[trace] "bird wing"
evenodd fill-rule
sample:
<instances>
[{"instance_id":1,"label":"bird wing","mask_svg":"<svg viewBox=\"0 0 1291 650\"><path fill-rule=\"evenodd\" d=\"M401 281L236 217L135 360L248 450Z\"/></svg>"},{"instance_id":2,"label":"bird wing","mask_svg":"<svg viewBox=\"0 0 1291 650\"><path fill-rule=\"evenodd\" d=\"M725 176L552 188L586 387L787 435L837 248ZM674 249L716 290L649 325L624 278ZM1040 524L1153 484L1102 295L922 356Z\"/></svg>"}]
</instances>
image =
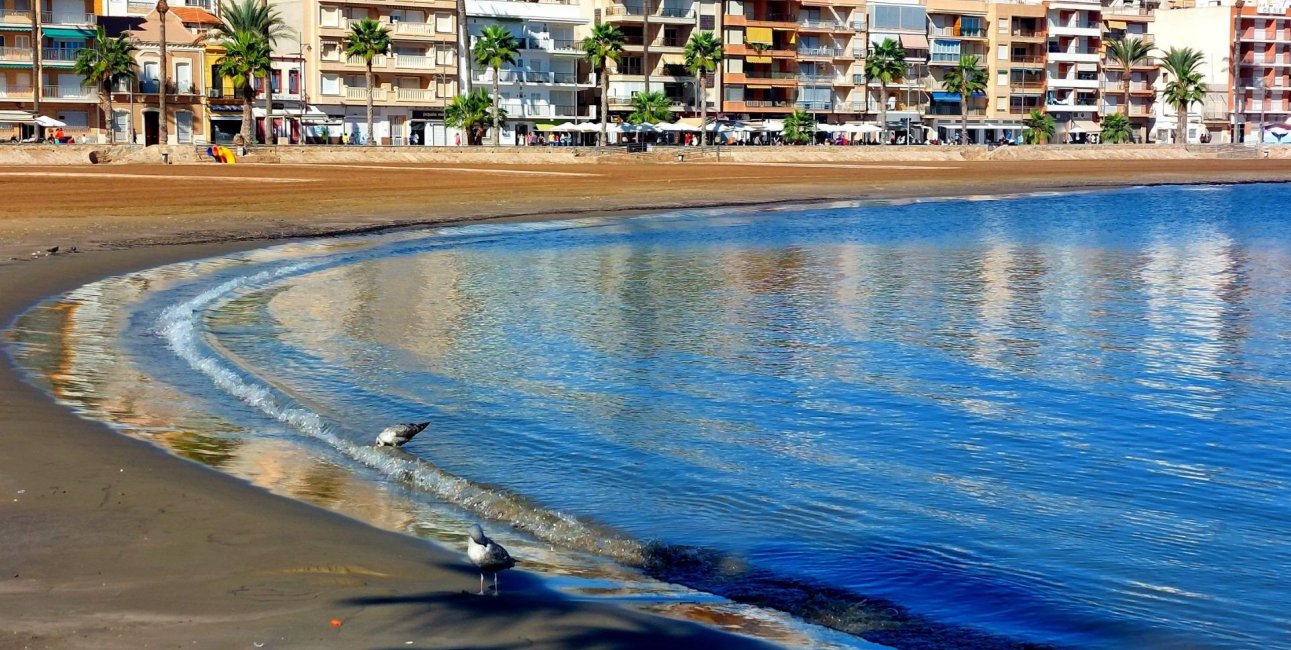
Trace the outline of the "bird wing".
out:
<instances>
[{"instance_id":1,"label":"bird wing","mask_svg":"<svg viewBox=\"0 0 1291 650\"><path fill-rule=\"evenodd\" d=\"M485 549L483 560L480 565L487 568L498 569L510 568L515 565L515 561L509 554L504 547L495 543L490 540Z\"/></svg>"}]
</instances>

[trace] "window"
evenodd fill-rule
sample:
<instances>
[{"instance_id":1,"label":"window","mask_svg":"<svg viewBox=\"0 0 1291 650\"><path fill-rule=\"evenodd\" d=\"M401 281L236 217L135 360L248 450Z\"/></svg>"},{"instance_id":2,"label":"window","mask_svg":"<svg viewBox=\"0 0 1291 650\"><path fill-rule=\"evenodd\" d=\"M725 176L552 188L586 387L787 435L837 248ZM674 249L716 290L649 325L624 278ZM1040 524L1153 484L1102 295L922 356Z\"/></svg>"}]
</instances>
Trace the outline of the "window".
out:
<instances>
[{"instance_id":1,"label":"window","mask_svg":"<svg viewBox=\"0 0 1291 650\"><path fill-rule=\"evenodd\" d=\"M700 30L713 31L715 28L715 17L711 15L700 15Z\"/></svg>"},{"instance_id":2,"label":"window","mask_svg":"<svg viewBox=\"0 0 1291 650\"><path fill-rule=\"evenodd\" d=\"M435 30L439 33L452 33L454 30L454 22L452 14L444 13L435 14Z\"/></svg>"},{"instance_id":3,"label":"window","mask_svg":"<svg viewBox=\"0 0 1291 650\"><path fill-rule=\"evenodd\" d=\"M270 86L273 93L281 93L281 80L282 74L281 70L273 69L269 75L270 81Z\"/></svg>"},{"instance_id":4,"label":"window","mask_svg":"<svg viewBox=\"0 0 1291 650\"><path fill-rule=\"evenodd\" d=\"M925 8L920 6L868 4L869 25L870 29L879 31L894 30L925 31L927 22Z\"/></svg>"},{"instance_id":5,"label":"window","mask_svg":"<svg viewBox=\"0 0 1291 650\"><path fill-rule=\"evenodd\" d=\"M328 75L326 74L321 76L321 92L325 95L341 95L340 80L339 75Z\"/></svg>"},{"instance_id":6,"label":"window","mask_svg":"<svg viewBox=\"0 0 1291 650\"><path fill-rule=\"evenodd\" d=\"M1009 46L1001 44L1002 45L997 45L997 59L1002 60L1008 60L1010 56L1009 50Z\"/></svg>"},{"instance_id":7,"label":"window","mask_svg":"<svg viewBox=\"0 0 1291 650\"><path fill-rule=\"evenodd\" d=\"M291 69L288 73L288 94L298 94L300 90L299 86L300 78L300 71L297 69Z\"/></svg>"},{"instance_id":8,"label":"window","mask_svg":"<svg viewBox=\"0 0 1291 650\"><path fill-rule=\"evenodd\" d=\"M341 27L341 14L338 7L330 6L320 6L320 24L325 27Z\"/></svg>"}]
</instances>

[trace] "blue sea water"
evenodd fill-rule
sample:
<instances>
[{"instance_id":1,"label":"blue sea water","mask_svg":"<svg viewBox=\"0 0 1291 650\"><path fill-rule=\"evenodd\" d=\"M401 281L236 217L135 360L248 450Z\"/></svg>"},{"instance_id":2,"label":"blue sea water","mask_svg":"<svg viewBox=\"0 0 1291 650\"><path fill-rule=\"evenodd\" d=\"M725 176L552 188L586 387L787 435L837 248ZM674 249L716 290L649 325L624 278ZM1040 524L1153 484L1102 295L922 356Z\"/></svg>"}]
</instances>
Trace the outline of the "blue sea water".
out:
<instances>
[{"instance_id":1,"label":"blue sea water","mask_svg":"<svg viewBox=\"0 0 1291 650\"><path fill-rule=\"evenodd\" d=\"M185 397L175 408L216 415L230 438L309 439L333 469L425 502L442 503L561 552L603 557L651 576L900 648L1291 648L1291 216L1291 185L1144 188L1049 195L821 206L738 212L684 212L628 219L469 227L267 250L218 265L170 269L123 303L116 346L142 376ZM428 419L434 425L396 456L367 446L386 423Z\"/></svg>"}]
</instances>

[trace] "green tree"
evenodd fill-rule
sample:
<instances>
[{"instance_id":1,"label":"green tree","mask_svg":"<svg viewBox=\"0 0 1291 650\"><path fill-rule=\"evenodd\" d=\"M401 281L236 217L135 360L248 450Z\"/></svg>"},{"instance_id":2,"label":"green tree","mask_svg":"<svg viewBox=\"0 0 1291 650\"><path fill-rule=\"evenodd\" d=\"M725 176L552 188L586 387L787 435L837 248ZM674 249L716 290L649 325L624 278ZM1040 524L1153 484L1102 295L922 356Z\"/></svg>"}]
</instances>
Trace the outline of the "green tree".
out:
<instances>
[{"instance_id":1,"label":"green tree","mask_svg":"<svg viewBox=\"0 0 1291 650\"><path fill-rule=\"evenodd\" d=\"M270 62L273 48L281 38L296 39L296 35L286 23L277 8L270 5L267 0L225 0L220 3L219 16L220 24L212 29L212 37L223 39L233 39L238 33L245 32L257 35L263 39L270 56L266 57ZM254 76L261 77L264 90L265 118L265 143L272 143L272 87L270 82L271 64L267 63L262 69L255 71ZM251 143L249 124L250 117L244 116L243 137L247 143Z\"/></svg>"},{"instance_id":2,"label":"green tree","mask_svg":"<svg viewBox=\"0 0 1291 650\"><path fill-rule=\"evenodd\" d=\"M1024 127L1023 138L1027 144L1037 144L1048 143L1055 133L1056 127L1054 119L1051 115L1038 109L1033 109L1023 120Z\"/></svg>"},{"instance_id":3,"label":"green tree","mask_svg":"<svg viewBox=\"0 0 1291 650\"><path fill-rule=\"evenodd\" d=\"M373 93L374 89L373 58L386 53L390 46L390 30L379 22L369 18L351 25L351 30L344 40L344 47L346 56L357 56L363 58L366 68L366 83L367 95L366 108L368 146L376 145L373 130Z\"/></svg>"},{"instance_id":4,"label":"green tree","mask_svg":"<svg viewBox=\"0 0 1291 650\"><path fill-rule=\"evenodd\" d=\"M473 49L473 62L493 70L493 79L492 83L494 116L492 130L492 144L497 147L500 142L500 131L497 111L501 110L500 104L499 87L500 67L505 64L515 65L519 47L518 42L509 30L499 25L491 25L483 29Z\"/></svg>"},{"instance_id":5,"label":"green tree","mask_svg":"<svg viewBox=\"0 0 1291 650\"><path fill-rule=\"evenodd\" d=\"M810 141L815 130L815 121L811 115L801 110L796 110L785 118L782 135L785 142L793 144L803 144Z\"/></svg>"},{"instance_id":6,"label":"green tree","mask_svg":"<svg viewBox=\"0 0 1291 650\"><path fill-rule=\"evenodd\" d=\"M880 107L882 133L883 141L887 141L887 88L889 84L903 79L906 72L905 55L904 50L897 41L891 38L886 38L880 43L874 46L865 63L865 72L869 81L877 80L881 86Z\"/></svg>"},{"instance_id":7,"label":"green tree","mask_svg":"<svg viewBox=\"0 0 1291 650\"><path fill-rule=\"evenodd\" d=\"M707 123L707 88L709 75L716 70L718 63L723 59L723 50L721 41L710 32L700 32L692 35L685 47L684 59L687 70L698 79L697 100L700 104L701 112L701 145L705 144L708 138Z\"/></svg>"},{"instance_id":8,"label":"green tree","mask_svg":"<svg viewBox=\"0 0 1291 650\"><path fill-rule=\"evenodd\" d=\"M112 38L107 36L102 26L97 26L93 38L93 44L80 50L73 66L73 71L83 77L83 85L99 87L106 106L104 123L109 125L109 141L115 144L114 114L112 102L113 85L119 80L133 78L135 74L134 54L137 48L132 40L123 35Z\"/></svg>"},{"instance_id":9,"label":"green tree","mask_svg":"<svg viewBox=\"0 0 1291 650\"><path fill-rule=\"evenodd\" d=\"M985 92L987 85L987 74L985 69L979 67L979 58L974 55L962 55L957 66L949 69L944 73L943 88L948 92L955 93L960 96L962 125L961 132L963 144L969 144L969 137L967 131L969 98L975 94Z\"/></svg>"},{"instance_id":10,"label":"green tree","mask_svg":"<svg viewBox=\"0 0 1291 650\"><path fill-rule=\"evenodd\" d=\"M1208 89L1198 68L1204 60L1202 53L1191 48L1178 48L1172 47L1161 60L1161 65L1172 77L1165 85L1163 97L1177 112L1177 120L1176 143L1187 143L1187 114L1191 105L1204 100Z\"/></svg>"},{"instance_id":11,"label":"green tree","mask_svg":"<svg viewBox=\"0 0 1291 650\"><path fill-rule=\"evenodd\" d=\"M1114 113L1103 118L1101 125L1102 129L1100 141L1107 144L1114 144L1126 142L1131 138L1132 132L1132 127L1129 119L1126 115L1119 113Z\"/></svg>"},{"instance_id":12,"label":"green tree","mask_svg":"<svg viewBox=\"0 0 1291 650\"><path fill-rule=\"evenodd\" d=\"M262 35L248 31L240 31L223 40L220 44L226 52L217 64L217 72L221 77L230 79L238 90L243 100L242 120L240 133L244 143L251 143L251 130L253 122L253 113L252 109L255 93L252 83L253 78L268 70L271 62L270 47L267 41Z\"/></svg>"},{"instance_id":13,"label":"green tree","mask_svg":"<svg viewBox=\"0 0 1291 650\"><path fill-rule=\"evenodd\" d=\"M493 100L483 88L478 88L472 92L456 96L445 109L445 124L466 132L468 145L479 145L483 143L485 133L493 118ZM500 109L496 112L499 119L499 128L506 118L505 110Z\"/></svg>"},{"instance_id":14,"label":"green tree","mask_svg":"<svg viewBox=\"0 0 1291 650\"><path fill-rule=\"evenodd\" d=\"M624 51L625 35L616 27L603 22L594 26L590 35L583 39L581 45L584 52L584 57L597 72L600 84L600 117L601 127L598 139L598 147L603 147L607 140L608 108L608 66L611 61L618 62Z\"/></svg>"},{"instance_id":15,"label":"green tree","mask_svg":"<svg viewBox=\"0 0 1291 650\"><path fill-rule=\"evenodd\" d=\"M643 123L656 124L668 120L670 116L670 103L664 92L656 91L654 92L641 92L632 98L632 111L628 117L628 121L635 125Z\"/></svg>"},{"instance_id":16,"label":"green tree","mask_svg":"<svg viewBox=\"0 0 1291 650\"><path fill-rule=\"evenodd\" d=\"M1151 56L1154 49L1151 44L1142 39L1133 36L1120 40L1115 40L1108 43L1106 50L1108 59L1119 66L1121 82L1123 86L1123 113L1129 118L1130 96L1130 87L1133 67L1142 65L1151 61Z\"/></svg>"}]
</instances>

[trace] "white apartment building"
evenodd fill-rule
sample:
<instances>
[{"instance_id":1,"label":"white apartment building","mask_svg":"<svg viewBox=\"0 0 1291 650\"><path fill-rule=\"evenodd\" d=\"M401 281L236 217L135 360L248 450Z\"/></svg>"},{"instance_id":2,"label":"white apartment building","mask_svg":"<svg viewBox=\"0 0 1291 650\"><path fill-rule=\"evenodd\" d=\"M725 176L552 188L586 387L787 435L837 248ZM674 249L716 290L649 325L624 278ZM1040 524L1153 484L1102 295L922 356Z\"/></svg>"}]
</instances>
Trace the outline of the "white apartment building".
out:
<instances>
[{"instance_id":1,"label":"white apartment building","mask_svg":"<svg viewBox=\"0 0 1291 650\"><path fill-rule=\"evenodd\" d=\"M1229 64L1233 51L1233 21L1231 3L1217 3L1213 5L1174 9L1157 9L1155 16L1156 45L1161 53L1173 47L1189 47L1201 52L1204 59L1199 69L1210 90L1202 103L1190 107L1187 123L1187 131L1182 142L1199 143L1204 132L1213 143L1231 142L1229 86L1232 75ZM1155 104L1155 118L1152 126L1155 141L1165 143L1176 142L1175 133L1178 117L1177 110L1162 98ZM1158 93L1162 93L1171 76L1163 70L1158 76L1156 87Z\"/></svg>"},{"instance_id":2,"label":"white apartment building","mask_svg":"<svg viewBox=\"0 0 1291 650\"><path fill-rule=\"evenodd\" d=\"M582 52L578 42L586 35L588 20L575 0L547 0L536 2L505 0L467 0L468 29L472 49L480 33L488 26L506 27L518 41L520 49L515 65L505 65L498 73L500 104L509 116L499 139L502 144L522 144L530 134L544 132L562 123L593 119L595 108L578 105L579 92L593 87L594 77L581 62ZM492 92L494 71L472 63L472 86Z\"/></svg>"},{"instance_id":3,"label":"white apartment building","mask_svg":"<svg viewBox=\"0 0 1291 650\"><path fill-rule=\"evenodd\" d=\"M1057 141L1079 140L1098 131L1095 121L1099 106L1100 72L1102 27L1101 4L1096 0L1056 0L1049 2L1046 23L1048 35L1047 46L1047 91L1045 101L1046 110L1053 115L1056 125Z\"/></svg>"}]
</instances>

